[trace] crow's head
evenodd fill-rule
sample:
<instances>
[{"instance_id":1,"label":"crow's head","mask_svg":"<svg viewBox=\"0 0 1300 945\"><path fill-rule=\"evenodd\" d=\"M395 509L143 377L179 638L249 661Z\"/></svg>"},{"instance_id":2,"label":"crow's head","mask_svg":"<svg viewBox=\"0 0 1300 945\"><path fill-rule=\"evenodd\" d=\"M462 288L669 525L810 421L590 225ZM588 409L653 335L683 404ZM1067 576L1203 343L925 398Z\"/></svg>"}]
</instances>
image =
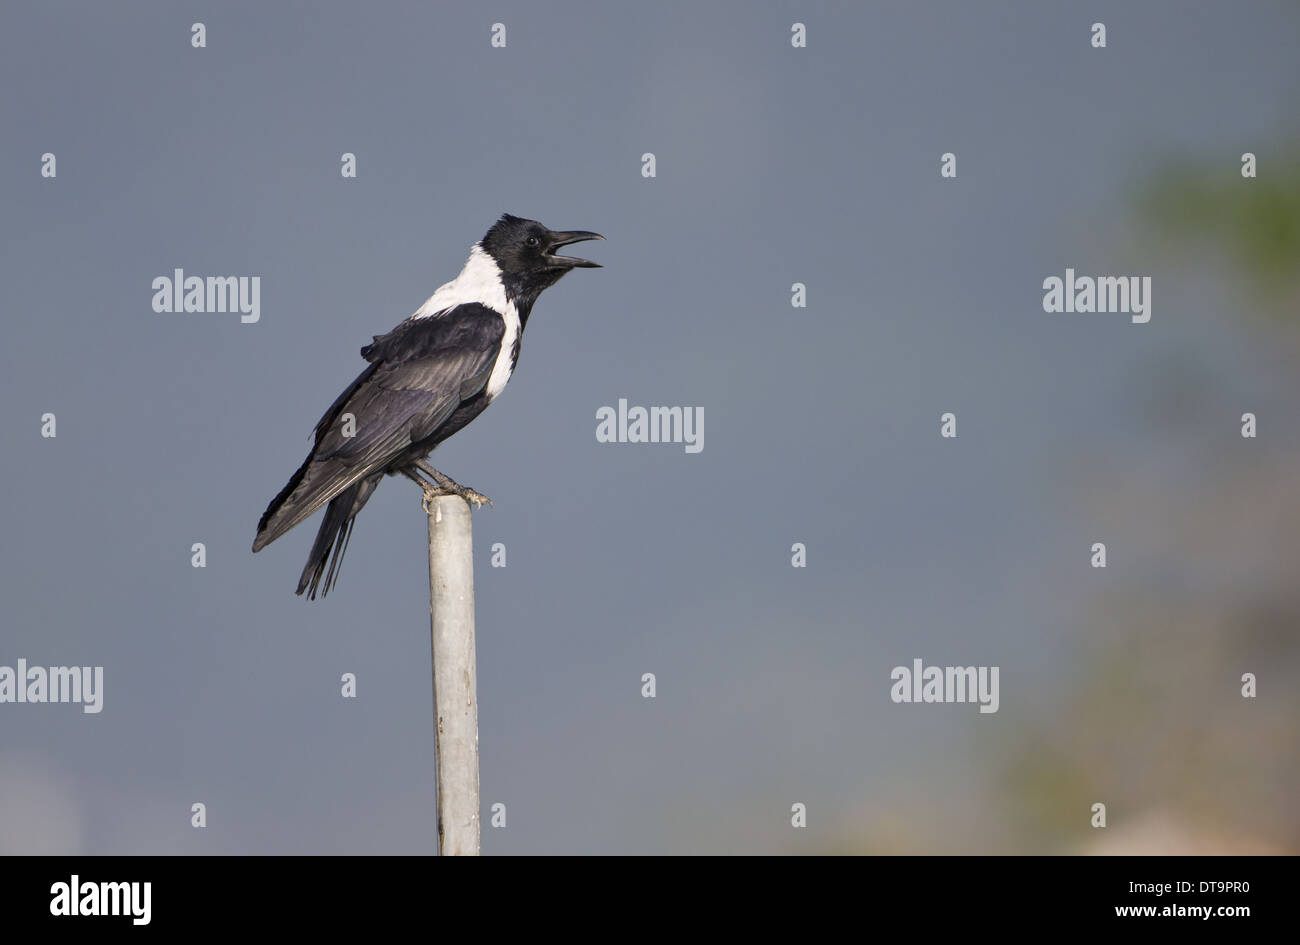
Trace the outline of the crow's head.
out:
<instances>
[{"instance_id":1,"label":"crow's head","mask_svg":"<svg viewBox=\"0 0 1300 945\"><path fill-rule=\"evenodd\" d=\"M559 248L576 242L605 239L599 234L588 231L553 231L536 221L505 214L489 230L479 245L496 262L508 292L517 297L535 296L573 268L600 268L600 264L588 260L556 253Z\"/></svg>"}]
</instances>

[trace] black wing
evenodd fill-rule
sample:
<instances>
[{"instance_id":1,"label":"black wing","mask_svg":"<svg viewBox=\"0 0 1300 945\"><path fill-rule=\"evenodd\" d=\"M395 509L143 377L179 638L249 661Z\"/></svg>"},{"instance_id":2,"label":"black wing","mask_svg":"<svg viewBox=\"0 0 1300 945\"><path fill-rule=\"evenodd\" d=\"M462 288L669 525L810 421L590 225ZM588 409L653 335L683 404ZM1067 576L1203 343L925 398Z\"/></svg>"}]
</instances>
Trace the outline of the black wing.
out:
<instances>
[{"instance_id":1,"label":"black wing","mask_svg":"<svg viewBox=\"0 0 1300 945\"><path fill-rule=\"evenodd\" d=\"M252 550L260 550L315 512L356 481L382 471L412 445L433 435L461 403L482 391L497 359L504 330L504 317L483 304L462 304L430 317L407 320L386 335L378 336L360 352L371 364L334 403L317 424L312 453L263 514Z\"/></svg>"}]
</instances>

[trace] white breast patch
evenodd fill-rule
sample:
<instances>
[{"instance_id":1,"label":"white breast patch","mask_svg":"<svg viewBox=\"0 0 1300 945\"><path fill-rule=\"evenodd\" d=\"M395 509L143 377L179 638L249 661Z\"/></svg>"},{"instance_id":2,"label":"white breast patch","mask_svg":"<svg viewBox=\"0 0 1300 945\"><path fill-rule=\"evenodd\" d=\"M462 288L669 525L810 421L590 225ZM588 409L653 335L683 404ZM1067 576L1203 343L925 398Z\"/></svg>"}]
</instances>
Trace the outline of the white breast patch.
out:
<instances>
[{"instance_id":1,"label":"white breast patch","mask_svg":"<svg viewBox=\"0 0 1300 945\"><path fill-rule=\"evenodd\" d=\"M513 352L519 341L521 326L520 318L513 304L507 304L504 311L505 331L501 341L500 350L486 385L486 394L490 403L505 387L513 371Z\"/></svg>"},{"instance_id":2,"label":"white breast patch","mask_svg":"<svg viewBox=\"0 0 1300 945\"><path fill-rule=\"evenodd\" d=\"M479 303L501 313L506 309L507 302L499 267L489 254L476 244L460 274L453 280L440 286L430 298L410 317L416 319L435 316L456 305L467 303Z\"/></svg>"}]
</instances>

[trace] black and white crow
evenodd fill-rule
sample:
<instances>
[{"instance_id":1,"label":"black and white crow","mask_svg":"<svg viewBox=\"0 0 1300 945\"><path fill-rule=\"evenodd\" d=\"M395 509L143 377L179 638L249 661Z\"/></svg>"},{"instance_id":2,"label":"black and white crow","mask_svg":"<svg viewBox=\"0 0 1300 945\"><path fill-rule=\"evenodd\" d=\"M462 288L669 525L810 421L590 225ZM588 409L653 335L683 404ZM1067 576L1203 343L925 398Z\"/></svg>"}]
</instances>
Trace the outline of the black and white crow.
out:
<instances>
[{"instance_id":1,"label":"black and white crow","mask_svg":"<svg viewBox=\"0 0 1300 945\"><path fill-rule=\"evenodd\" d=\"M551 231L540 223L505 214L471 250L468 260L457 278L441 286L413 315L360 351L370 364L327 410L315 427L314 445L307 458L261 516L252 550L257 552L329 503L295 593L326 594L336 581L355 518L385 475L404 474L432 493L455 493L479 507L487 497L461 486L423 462L433 448L476 418L503 390L516 364L523 330L538 296L573 268L599 268L599 264L555 252L567 244L604 238L590 231Z\"/></svg>"}]
</instances>

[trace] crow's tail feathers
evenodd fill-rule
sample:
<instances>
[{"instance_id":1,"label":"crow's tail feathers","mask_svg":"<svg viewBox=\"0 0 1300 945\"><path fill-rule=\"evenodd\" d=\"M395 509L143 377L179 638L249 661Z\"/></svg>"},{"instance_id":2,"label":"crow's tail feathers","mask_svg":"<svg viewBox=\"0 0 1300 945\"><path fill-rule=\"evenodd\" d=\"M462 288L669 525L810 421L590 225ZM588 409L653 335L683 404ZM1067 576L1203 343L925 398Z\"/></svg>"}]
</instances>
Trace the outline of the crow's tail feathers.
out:
<instances>
[{"instance_id":1,"label":"crow's tail feathers","mask_svg":"<svg viewBox=\"0 0 1300 945\"><path fill-rule=\"evenodd\" d=\"M308 594L309 599L315 600L318 590L323 598L335 584L347 549L355 518L382 479L382 474L355 483L329 502L316 538L298 584L296 595Z\"/></svg>"}]
</instances>

